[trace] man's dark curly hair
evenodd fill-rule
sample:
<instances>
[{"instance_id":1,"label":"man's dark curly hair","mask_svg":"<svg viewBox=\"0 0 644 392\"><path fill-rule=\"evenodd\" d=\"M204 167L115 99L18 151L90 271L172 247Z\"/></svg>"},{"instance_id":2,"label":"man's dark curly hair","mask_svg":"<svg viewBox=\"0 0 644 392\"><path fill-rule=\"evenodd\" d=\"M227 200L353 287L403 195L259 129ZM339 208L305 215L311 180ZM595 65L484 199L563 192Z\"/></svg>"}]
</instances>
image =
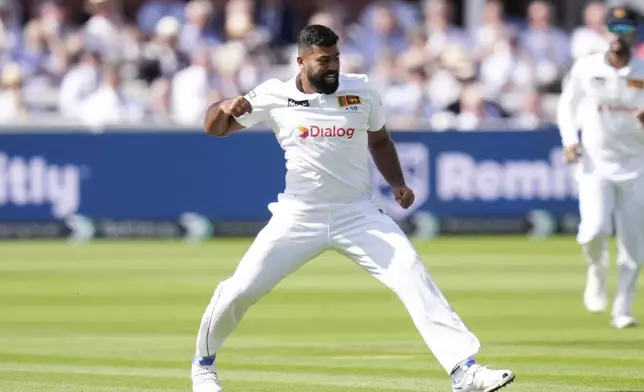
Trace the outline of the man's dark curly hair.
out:
<instances>
[{"instance_id":1,"label":"man's dark curly hair","mask_svg":"<svg viewBox=\"0 0 644 392\"><path fill-rule=\"evenodd\" d=\"M301 54L304 49L309 49L313 46L329 47L337 44L339 39L336 33L328 27L321 25L309 25L300 31L297 41L298 43L298 49Z\"/></svg>"}]
</instances>

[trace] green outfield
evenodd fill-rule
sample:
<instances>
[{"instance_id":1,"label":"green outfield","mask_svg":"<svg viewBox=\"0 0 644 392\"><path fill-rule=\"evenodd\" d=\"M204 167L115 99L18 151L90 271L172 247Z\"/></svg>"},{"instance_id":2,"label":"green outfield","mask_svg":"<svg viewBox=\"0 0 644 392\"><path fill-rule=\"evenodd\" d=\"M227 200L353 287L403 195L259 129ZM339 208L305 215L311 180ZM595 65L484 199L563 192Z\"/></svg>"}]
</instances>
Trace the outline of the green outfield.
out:
<instances>
[{"instance_id":1,"label":"green outfield","mask_svg":"<svg viewBox=\"0 0 644 392\"><path fill-rule=\"evenodd\" d=\"M174 242L107 242L79 245L40 242L0 243L0 392L97 392L190 391L189 368L200 317L218 281L230 275L249 243L245 240L219 240L203 245ZM541 241L516 238L454 238L416 244L427 266L453 306L484 344L478 362L512 368L517 374L516 382L503 391L541 392L568 391L644 391L644 328L618 331L609 326L608 314L590 315L583 310L581 296L585 273L572 237ZM302 268L251 309L237 331L219 353L218 362L226 392L303 392L450 391L449 379L426 348L396 296L348 260L330 252ZM635 315L644 320L644 286L641 292Z\"/></svg>"}]
</instances>

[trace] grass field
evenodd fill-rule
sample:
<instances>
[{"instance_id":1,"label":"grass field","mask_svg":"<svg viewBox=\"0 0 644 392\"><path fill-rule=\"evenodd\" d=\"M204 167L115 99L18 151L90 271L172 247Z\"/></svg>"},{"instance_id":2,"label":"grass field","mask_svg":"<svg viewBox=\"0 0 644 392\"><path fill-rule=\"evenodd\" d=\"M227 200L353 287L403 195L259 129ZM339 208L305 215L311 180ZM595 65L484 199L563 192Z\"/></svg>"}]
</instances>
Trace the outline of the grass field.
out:
<instances>
[{"instance_id":1,"label":"grass field","mask_svg":"<svg viewBox=\"0 0 644 392\"><path fill-rule=\"evenodd\" d=\"M200 246L173 242L105 242L79 246L51 242L0 243L0 392L97 392L190 391L189 370L199 319L218 281L230 275L248 245L246 240L220 240ZM539 242L520 238L454 238L416 244L432 274L450 301L483 343L479 363L511 367L517 374L517 381L504 391L532 392L575 391L644 391L644 328L618 331L609 326L608 314L592 315L584 311L581 300L585 272L572 237ZM366 273L335 253L326 253L287 279L251 310L219 354L218 363L227 392L303 392L450 391L449 379L426 348L398 299ZM644 320L644 297L636 305L636 315Z\"/></svg>"}]
</instances>

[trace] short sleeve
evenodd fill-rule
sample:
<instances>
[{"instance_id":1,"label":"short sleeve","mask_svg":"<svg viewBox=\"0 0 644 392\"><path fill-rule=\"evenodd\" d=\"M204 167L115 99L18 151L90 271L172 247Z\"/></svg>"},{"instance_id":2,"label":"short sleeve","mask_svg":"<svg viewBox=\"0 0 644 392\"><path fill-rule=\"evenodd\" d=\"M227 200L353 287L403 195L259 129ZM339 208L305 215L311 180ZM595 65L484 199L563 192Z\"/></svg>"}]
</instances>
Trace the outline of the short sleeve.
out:
<instances>
[{"instance_id":1,"label":"short sleeve","mask_svg":"<svg viewBox=\"0 0 644 392\"><path fill-rule=\"evenodd\" d=\"M235 117L235 120L241 125L246 128L250 127L257 124L265 121L269 119L270 110L275 98L272 93L274 90L274 80L270 80L261 84L254 89L245 94L244 97L251 104L252 108L251 112L239 117Z\"/></svg>"},{"instance_id":2,"label":"short sleeve","mask_svg":"<svg viewBox=\"0 0 644 392\"><path fill-rule=\"evenodd\" d=\"M369 131L375 132L383 128L385 124L385 117L383 112L382 101L380 94L374 89L371 89L371 96L370 103L371 109L369 119Z\"/></svg>"}]
</instances>

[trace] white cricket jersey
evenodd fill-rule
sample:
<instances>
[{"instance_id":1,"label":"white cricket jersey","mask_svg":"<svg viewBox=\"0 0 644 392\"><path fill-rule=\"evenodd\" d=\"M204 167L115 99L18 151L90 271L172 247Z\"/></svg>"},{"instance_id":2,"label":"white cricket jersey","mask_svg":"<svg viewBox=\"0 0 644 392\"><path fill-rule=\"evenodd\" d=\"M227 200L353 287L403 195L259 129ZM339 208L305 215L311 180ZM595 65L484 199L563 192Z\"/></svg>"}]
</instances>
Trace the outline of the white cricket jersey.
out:
<instances>
[{"instance_id":1,"label":"white cricket jersey","mask_svg":"<svg viewBox=\"0 0 644 392\"><path fill-rule=\"evenodd\" d=\"M334 94L326 95L321 93L305 94L297 89L295 78L285 82L275 79L269 79L244 96L253 106L252 112L235 119L243 126L248 127L263 122L273 130L280 145L285 152L286 166L286 185L284 193L287 197L309 204L326 204L345 203L371 196L370 157L367 132L380 130L385 125L380 96L369 83L366 75L350 74L339 74L339 88Z\"/></svg>"},{"instance_id":2,"label":"white cricket jersey","mask_svg":"<svg viewBox=\"0 0 644 392\"><path fill-rule=\"evenodd\" d=\"M557 117L563 144L567 146L579 143L578 131L581 130L581 142L583 154L577 169L579 174L590 174L616 181L632 179L644 173L644 128L636 117L636 112L644 109L644 60L635 57L622 69L613 68L606 60L606 51L579 58L573 66L560 98Z\"/></svg>"}]
</instances>

